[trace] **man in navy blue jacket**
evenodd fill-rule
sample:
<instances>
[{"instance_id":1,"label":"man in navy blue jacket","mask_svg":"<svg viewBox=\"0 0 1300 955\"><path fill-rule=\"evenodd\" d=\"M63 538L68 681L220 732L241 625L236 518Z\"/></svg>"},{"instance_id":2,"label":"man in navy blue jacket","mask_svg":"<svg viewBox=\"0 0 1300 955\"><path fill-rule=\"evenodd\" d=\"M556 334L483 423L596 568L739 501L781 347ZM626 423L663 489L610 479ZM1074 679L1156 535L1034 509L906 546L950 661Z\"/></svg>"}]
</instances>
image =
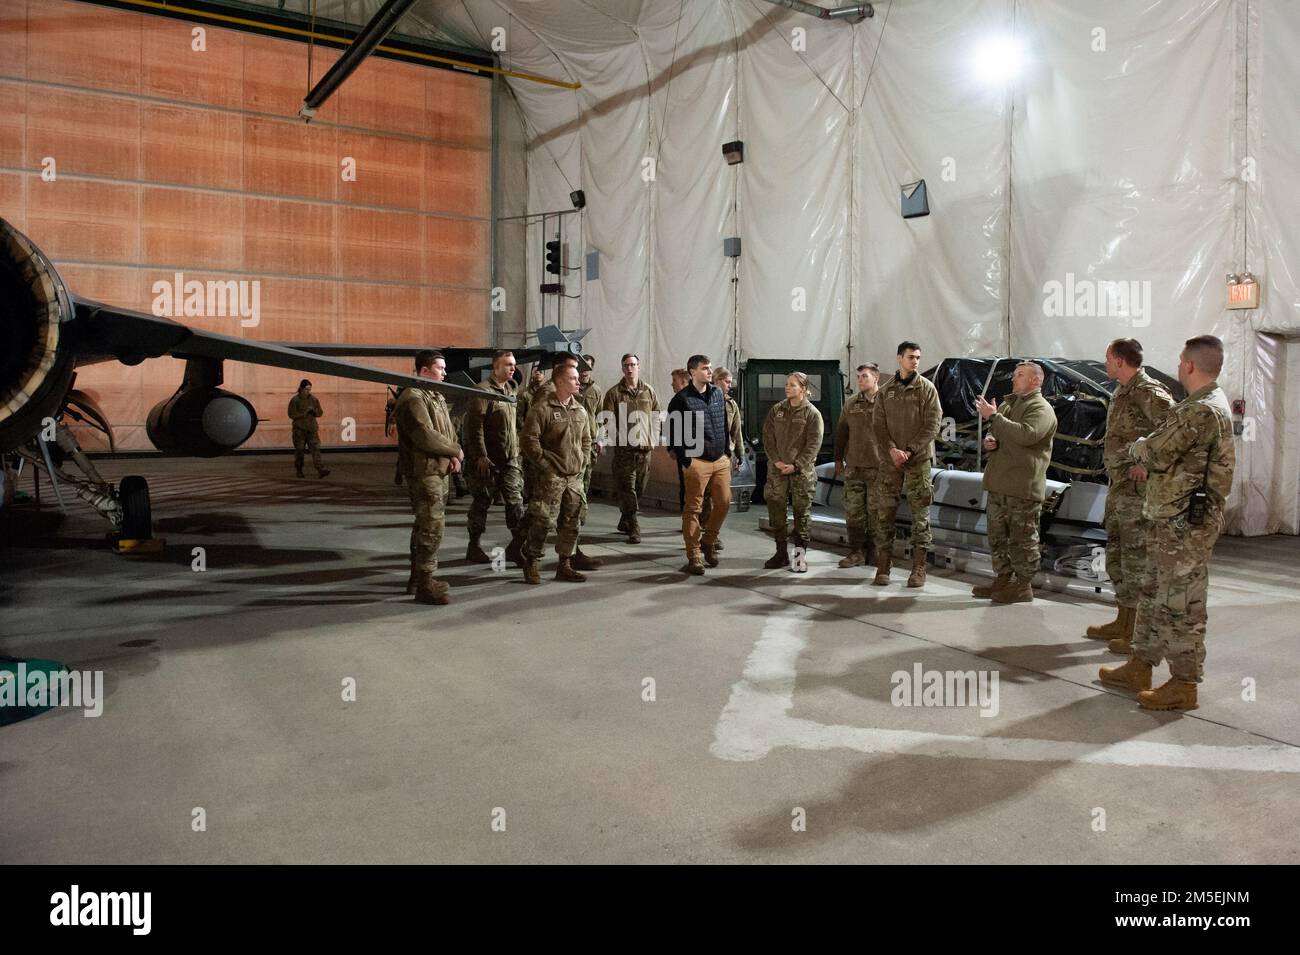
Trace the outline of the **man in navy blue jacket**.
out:
<instances>
[{"instance_id":1,"label":"man in navy blue jacket","mask_svg":"<svg viewBox=\"0 0 1300 955\"><path fill-rule=\"evenodd\" d=\"M688 561L683 569L687 574L704 575L704 565L715 567L719 564L717 546L720 529L727 515L731 499L731 462L728 452L729 435L726 418L726 400L722 390L711 383L712 371L710 359L703 355L693 355L686 366L692 380L670 401L668 443L682 469L685 486L683 517L683 533ZM700 515L705 494L711 499L711 513L701 535Z\"/></svg>"}]
</instances>

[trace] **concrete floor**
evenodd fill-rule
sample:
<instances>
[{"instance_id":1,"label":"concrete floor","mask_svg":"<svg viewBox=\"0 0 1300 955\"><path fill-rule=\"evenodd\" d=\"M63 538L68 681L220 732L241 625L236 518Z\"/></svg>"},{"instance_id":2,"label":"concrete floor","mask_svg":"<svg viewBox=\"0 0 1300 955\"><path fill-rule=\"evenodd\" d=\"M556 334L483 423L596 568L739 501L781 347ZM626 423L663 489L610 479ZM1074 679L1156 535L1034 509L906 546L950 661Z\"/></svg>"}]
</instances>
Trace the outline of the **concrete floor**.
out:
<instances>
[{"instance_id":1,"label":"concrete floor","mask_svg":"<svg viewBox=\"0 0 1300 955\"><path fill-rule=\"evenodd\" d=\"M391 484L392 455L331 455L327 481L294 481L287 456L106 463L106 474L145 473L153 485L156 523L169 548L162 559L121 558L104 549L97 519L78 510L53 536L0 549L0 653L104 671L107 696L100 719L61 709L0 729L0 862L668 862L1247 863L1300 861L1300 664L1297 656L1300 540L1224 539L1215 555L1207 679L1195 714L1151 714L1094 682L1098 666L1116 660L1081 632L1111 609L1070 594L1002 608L969 597L972 578L937 572L923 591L865 586L866 571L837 569L838 552L812 550L806 576L761 569L771 547L754 510L728 518L724 565L703 578L684 578L678 516L648 514L641 546L613 534L617 510L594 500L585 550L607 562L585 586L553 582L549 555L541 588L524 586L517 570L464 565L466 498L454 503L442 552L453 605L423 608L404 596L409 515L404 492ZM999 711L891 706L892 673L924 669L998 671ZM493 511L488 540L506 543L499 511ZM194 546L206 548L207 571L191 570ZM191 831L195 806L206 810L206 832ZM356 679L356 702L341 699L344 679ZM1256 680L1256 701L1242 701L1244 679ZM645 679L654 679L655 701L642 700Z\"/></svg>"}]
</instances>

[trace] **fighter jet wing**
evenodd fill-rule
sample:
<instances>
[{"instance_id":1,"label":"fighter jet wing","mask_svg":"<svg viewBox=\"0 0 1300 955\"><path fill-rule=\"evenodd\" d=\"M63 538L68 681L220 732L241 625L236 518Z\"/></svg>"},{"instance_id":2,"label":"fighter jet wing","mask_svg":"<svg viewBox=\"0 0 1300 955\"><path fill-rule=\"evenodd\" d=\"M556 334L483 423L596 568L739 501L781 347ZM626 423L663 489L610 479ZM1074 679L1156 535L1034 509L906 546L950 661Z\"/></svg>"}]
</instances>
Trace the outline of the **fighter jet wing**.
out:
<instances>
[{"instance_id":1,"label":"fighter jet wing","mask_svg":"<svg viewBox=\"0 0 1300 955\"><path fill-rule=\"evenodd\" d=\"M246 339L195 329L169 319L77 299L76 306L80 337L78 348L80 364L115 359L129 365L137 364L146 358L166 356L188 359L230 360L405 387L414 387L441 392L449 397L460 396L513 402L512 397L465 386L442 382L341 360L301 347ZM411 356L416 349L406 346L367 353L376 356Z\"/></svg>"}]
</instances>

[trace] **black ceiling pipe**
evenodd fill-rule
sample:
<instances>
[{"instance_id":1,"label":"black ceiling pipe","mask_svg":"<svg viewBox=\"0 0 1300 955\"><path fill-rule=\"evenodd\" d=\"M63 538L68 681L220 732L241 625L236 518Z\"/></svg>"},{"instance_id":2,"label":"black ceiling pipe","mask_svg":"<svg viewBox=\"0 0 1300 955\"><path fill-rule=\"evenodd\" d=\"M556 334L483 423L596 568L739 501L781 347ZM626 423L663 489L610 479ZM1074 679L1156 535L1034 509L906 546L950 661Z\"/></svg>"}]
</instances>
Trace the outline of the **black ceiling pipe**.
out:
<instances>
[{"instance_id":1,"label":"black ceiling pipe","mask_svg":"<svg viewBox=\"0 0 1300 955\"><path fill-rule=\"evenodd\" d=\"M306 96L299 114L309 121L316 111L359 66L370 53L388 37L404 14L416 0L387 0L363 28L347 49Z\"/></svg>"}]
</instances>

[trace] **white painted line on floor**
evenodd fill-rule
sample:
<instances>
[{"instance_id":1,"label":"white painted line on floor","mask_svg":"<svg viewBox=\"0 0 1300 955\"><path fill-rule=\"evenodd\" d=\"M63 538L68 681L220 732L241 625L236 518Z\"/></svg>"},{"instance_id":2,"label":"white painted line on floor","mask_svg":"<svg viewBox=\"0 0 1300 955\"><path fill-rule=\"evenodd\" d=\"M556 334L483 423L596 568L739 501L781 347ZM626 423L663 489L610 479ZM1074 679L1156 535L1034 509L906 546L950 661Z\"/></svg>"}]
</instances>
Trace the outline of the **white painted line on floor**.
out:
<instances>
[{"instance_id":1,"label":"white painted line on floor","mask_svg":"<svg viewBox=\"0 0 1300 955\"><path fill-rule=\"evenodd\" d=\"M1285 746L1252 746L1226 747L1195 744L1183 745L1130 740L1107 744L1034 739L949 735L927 732L823 724L791 717L798 657L807 645L806 633L812 622L790 613L770 615L715 728L715 737L709 751L721 760L750 761L764 758L772 749L783 746L811 750L848 749L865 753L1023 761L1068 762L1107 765L1300 773L1300 748Z\"/></svg>"}]
</instances>

